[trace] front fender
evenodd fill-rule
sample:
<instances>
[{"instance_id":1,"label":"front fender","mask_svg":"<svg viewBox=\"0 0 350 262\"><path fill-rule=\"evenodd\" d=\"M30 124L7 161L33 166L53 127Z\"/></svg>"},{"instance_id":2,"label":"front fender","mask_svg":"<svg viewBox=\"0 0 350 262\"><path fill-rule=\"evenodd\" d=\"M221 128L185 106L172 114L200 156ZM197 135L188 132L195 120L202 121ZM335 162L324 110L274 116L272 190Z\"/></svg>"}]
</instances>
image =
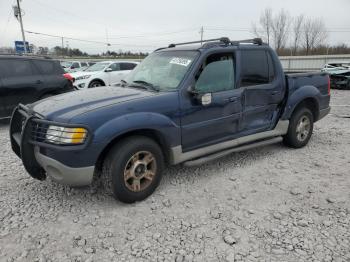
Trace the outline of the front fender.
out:
<instances>
[{"instance_id":1,"label":"front fender","mask_svg":"<svg viewBox=\"0 0 350 262\"><path fill-rule=\"evenodd\" d=\"M107 145L110 142L119 136L129 132L144 129L153 130L159 132L165 140L166 144L170 146L175 146L180 145L181 141L181 130L179 126L174 123L171 119L164 115L156 113L150 112L140 112L138 113L133 113L120 116L107 122L99 128L95 130L94 135L94 143L103 144Z\"/></svg>"},{"instance_id":2,"label":"front fender","mask_svg":"<svg viewBox=\"0 0 350 262\"><path fill-rule=\"evenodd\" d=\"M320 100L322 95L321 94L319 90L314 86L309 85L307 86L303 86L299 88L291 94L288 98L286 105L285 110L281 118L281 119L285 120L290 119L291 116L295 109L300 103L301 102L306 99L313 99L317 106L317 108L319 108Z\"/></svg>"}]
</instances>

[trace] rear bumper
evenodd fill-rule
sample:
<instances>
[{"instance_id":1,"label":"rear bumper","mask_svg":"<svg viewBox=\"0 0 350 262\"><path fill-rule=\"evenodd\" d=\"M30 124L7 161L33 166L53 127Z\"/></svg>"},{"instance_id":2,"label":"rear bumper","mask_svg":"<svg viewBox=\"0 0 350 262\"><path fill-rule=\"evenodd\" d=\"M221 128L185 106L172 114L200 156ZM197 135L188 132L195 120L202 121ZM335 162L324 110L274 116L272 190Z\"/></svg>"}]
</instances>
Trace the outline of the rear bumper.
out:
<instances>
[{"instance_id":1,"label":"rear bumper","mask_svg":"<svg viewBox=\"0 0 350 262\"><path fill-rule=\"evenodd\" d=\"M56 160L48 157L40 153L39 147L35 147L34 151L35 157L40 166L46 171L46 175L50 176L54 180L62 184L73 186L85 186L91 184L93 178L94 170L94 166L83 167L75 168L67 166Z\"/></svg>"},{"instance_id":2,"label":"rear bumper","mask_svg":"<svg viewBox=\"0 0 350 262\"><path fill-rule=\"evenodd\" d=\"M323 118L330 112L331 108L332 107L327 107L329 108L321 109L320 111L318 119L319 120Z\"/></svg>"}]
</instances>

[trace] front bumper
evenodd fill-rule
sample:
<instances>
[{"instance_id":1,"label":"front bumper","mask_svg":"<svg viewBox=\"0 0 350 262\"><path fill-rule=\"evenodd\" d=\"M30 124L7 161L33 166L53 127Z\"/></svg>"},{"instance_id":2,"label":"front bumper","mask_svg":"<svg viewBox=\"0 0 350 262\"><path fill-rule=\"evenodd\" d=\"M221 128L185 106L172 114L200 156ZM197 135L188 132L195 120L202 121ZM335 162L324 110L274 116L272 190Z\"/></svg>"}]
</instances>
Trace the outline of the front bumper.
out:
<instances>
[{"instance_id":1,"label":"front bumper","mask_svg":"<svg viewBox=\"0 0 350 262\"><path fill-rule=\"evenodd\" d=\"M54 159L48 157L40 153L39 147L35 147L34 154L37 161L41 167L45 170L47 175L51 177L54 180L60 183L72 186L85 186L91 184L93 178L94 170L94 166L86 167L75 168L67 166Z\"/></svg>"},{"instance_id":2,"label":"front bumper","mask_svg":"<svg viewBox=\"0 0 350 262\"><path fill-rule=\"evenodd\" d=\"M94 166L85 166L73 167L66 165L59 161L45 155L40 150L44 143L40 141L40 136L42 133L40 129L37 125L42 121L39 116L32 112L25 106L20 105L13 113L10 126L10 140L13 151L20 157L27 172L35 179L44 180L47 175L51 177L57 182L73 186L82 186L90 184L92 182L94 170ZM66 155L73 151L67 148Z\"/></svg>"}]
</instances>

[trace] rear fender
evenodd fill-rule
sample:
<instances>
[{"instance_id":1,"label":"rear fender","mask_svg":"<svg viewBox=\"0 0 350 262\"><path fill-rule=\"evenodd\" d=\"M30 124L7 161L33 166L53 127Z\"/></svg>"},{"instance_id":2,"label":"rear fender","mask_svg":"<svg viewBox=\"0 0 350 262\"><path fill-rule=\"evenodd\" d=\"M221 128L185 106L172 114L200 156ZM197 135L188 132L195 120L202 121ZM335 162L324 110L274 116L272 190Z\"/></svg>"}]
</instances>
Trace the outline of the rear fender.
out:
<instances>
[{"instance_id":1,"label":"rear fender","mask_svg":"<svg viewBox=\"0 0 350 262\"><path fill-rule=\"evenodd\" d=\"M290 119L291 116L295 109L300 103L306 99L313 99L317 106L318 109L320 101L321 97L321 93L316 87L307 85L309 86L303 86L299 88L289 96L286 105L285 110L281 118L281 119L285 120Z\"/></svg>"}]
</instances>

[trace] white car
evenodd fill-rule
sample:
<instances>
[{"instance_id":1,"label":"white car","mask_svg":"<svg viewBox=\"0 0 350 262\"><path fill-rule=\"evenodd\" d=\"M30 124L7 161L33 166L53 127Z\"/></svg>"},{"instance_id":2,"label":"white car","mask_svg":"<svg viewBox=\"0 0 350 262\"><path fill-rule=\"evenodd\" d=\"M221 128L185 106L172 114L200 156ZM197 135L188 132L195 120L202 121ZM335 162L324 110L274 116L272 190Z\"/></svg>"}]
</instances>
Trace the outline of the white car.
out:
<instances>
[{"instance_id":1,"label":"white car","mask_svg":"<svg viewBox=\"0 0 350 262\"><path fill-rule=\"evenodd\" d=\"M99 62L89 67L83 71L69 74L73 77L73 85L78 89L91 88L101 86L108 86L119 83L122 79L134 69L140 62L128 61L105 61L103 62Z\"/></svg>"},{"instance_id":2,"label":"white car","mask_svg":"<svg viewBox=\"0 0 350 262\"><path fill-rule=\"evenodd\" d=\"M74 73L72 72L82 71L88 67L94 64L94 63L89 62L69 61L61 61L61 65L64 70L68 73Z\"/></svg>"}]
</instances>

